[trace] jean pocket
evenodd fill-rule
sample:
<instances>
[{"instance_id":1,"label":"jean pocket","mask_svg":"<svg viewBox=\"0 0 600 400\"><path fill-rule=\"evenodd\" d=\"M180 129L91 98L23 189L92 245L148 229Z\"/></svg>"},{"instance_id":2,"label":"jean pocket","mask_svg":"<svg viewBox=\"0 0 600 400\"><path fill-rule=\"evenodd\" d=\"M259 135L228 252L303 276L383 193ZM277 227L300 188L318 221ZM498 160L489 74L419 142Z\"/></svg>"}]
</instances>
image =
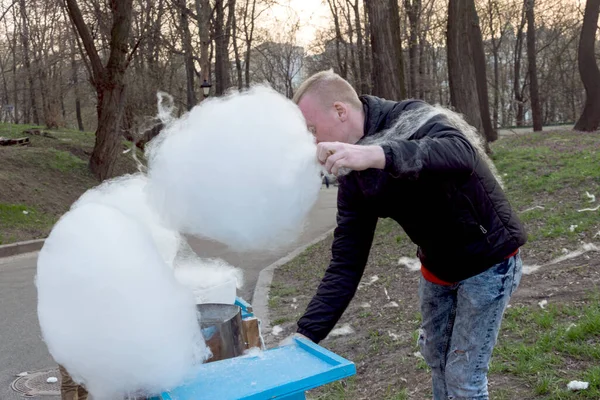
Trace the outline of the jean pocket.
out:
<instances>
[{"instance_id":1,"label":"jean pocket","mask_svg":"<svg viewBox=\"0 0 600 400\"><path fill-rule=\"evenodd\" d=\"M512 295L519 285L521 280L523 271L522 270L522 266L523 266L520 254L517 254L510 259L513 260L513 276L511 288L511 295Z\"/></svg>"},{"instance_id":2,"label":"jean pocket","mask_svg":"<svg viewBox=\"0 0 600 400\"><path fill-rule=\"evenodd\" d=\"M505 260L497 264L493 267L492 268L492 272L498 275L505 275L510 272L509 271L513 263L512 261L513 257L510 258Z\"/></svg>"}]
</instances>

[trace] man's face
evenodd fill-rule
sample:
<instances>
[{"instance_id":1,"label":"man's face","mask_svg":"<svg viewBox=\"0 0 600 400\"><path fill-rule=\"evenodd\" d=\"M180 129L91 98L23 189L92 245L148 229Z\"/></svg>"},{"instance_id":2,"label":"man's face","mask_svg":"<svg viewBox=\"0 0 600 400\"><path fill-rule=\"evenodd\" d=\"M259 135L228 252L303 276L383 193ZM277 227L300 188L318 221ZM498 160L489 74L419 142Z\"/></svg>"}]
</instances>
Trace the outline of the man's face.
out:
<instances>
[{"instance_id":1,"label":"man's face","mask_svg":"<svg viewBox=\"0 0 600 400\"><path fill-rule=\"evenodd\" d=\"M310 93L302 97L298 105L306 120L308 128L315 137L318 142L348 142L347 124L343 123L347 121L347 111L343 104L340 109L339 103L331 104L331 106L325 107Z\"/></svg>"}]
</instances>

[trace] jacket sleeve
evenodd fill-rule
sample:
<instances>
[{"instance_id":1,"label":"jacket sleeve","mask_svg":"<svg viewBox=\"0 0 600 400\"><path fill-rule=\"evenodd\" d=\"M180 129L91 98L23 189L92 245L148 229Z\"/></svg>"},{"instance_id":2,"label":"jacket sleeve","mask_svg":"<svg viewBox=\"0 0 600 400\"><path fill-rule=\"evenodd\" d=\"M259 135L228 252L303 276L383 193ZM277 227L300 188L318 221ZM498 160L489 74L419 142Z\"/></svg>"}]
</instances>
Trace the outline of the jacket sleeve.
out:
<instances>
[{"instance_id":1,"label":"jacket sleeve","mask_svg":"<svg viewBox=\"0 0 600 400\"><path fill-rule=\"evenodd\" d=\"M443 117L436 116L422 126L415 135L420 139L396 139L392 137L381 144L386 157L385 171L397 178L411 178L416 179L422 172L465 173L471 173L475 169L478 158L476 150L464 135L455 128L446 123Z\"/></svg>"},{"instance_id":2,"label":"jacket sleeve","mask_svg":"<svg viewBox=\"0 0 600 400\"><path fill-rule=\"evenodd\" d=\"M309 304L304 314L298 322L298 332L317 343L326 337L336 324L353 298L363 274L370 250L378 217L364 205L364 198L356 186L350 185L340 185L338 197L337 227L334 232L334 239L332 247L332 258L328 267L315 295Z\"/></svg>"}]
</instances>

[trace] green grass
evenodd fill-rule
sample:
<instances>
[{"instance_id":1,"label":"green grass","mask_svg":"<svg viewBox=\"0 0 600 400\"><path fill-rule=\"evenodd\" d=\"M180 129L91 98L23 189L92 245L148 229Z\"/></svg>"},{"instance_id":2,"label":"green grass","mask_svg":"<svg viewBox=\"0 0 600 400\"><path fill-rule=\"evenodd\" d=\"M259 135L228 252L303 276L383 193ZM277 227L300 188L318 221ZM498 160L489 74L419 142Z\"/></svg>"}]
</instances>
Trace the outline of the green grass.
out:
<instances>
[{"instance_id":1,"label":"green grass","mask_svg":"<svg viewBox=\"0 0 600 400\"><path fill-rule=\"evenodd\" d=\"M0 148L0 204L4 205L4 212L0 217L0 241L4 244L39 238L47 236L54 221L67 211L73 202L88 189L99 183L89 170L89 157L93 151L95 140L95 133L67 129L49 130L39 126L7 124L0 123L0 136L13 138L30 137L29 146L4 146ZM119 154L114 171L115 176L137 171L132 153ZM32 212L23 220L22 210L7 209L14 204L25 207ZM29 129L35 129L48 133L51 137L36 135L29 135L22 132ZM19 222L11 222L20 211ZM131 145L123 140L123 149ZM137 155L141 157L141 152L136 148Z\"/></svg>"},{"instance_id":2,"label":"green grass","mask_svg":"<svg viewBox=\"0 0 600 400\"><path fill-rule=\"evenodd\" d=\"M528 134L503 139L493 144L493 159L505 183L507 193L513 206L528 229L530 246L540 241L547 241L561 238L565 244L576 245L581 240L591 240L600 229L600 212L577 212L581 209L592 208L600 204L600 136L595 134L582 134L570 132L549 132ZM596 195L597 201L592 204L586 195L586 191ZM536 205L544 208L533 209Z\"/></svg>"},{"instance_id":3,"label":"green grass","mask_svg":"<svg viewBox=\"0 0 600 400\"><path fill-rule=\"evenodd\" d=\"M344 400L353 398L356 388L355 377L351 377L341 381L337 381L330 384L322 388L318 391L318 395L315 395L314 392L309 392L307 398L310 400Z\"/></svg>"},{"instance_id":4,"label":"green grass","mask_svg":"<svg viewBox=\"0 0 600 400\"><path fill-rule=\"evenodd\" d=\"M81 170L87 168L87 162L79 158L68 152L64 151L56 150L50 150L53 155L49 160L50 167L54 168L62 172L66 172L76 170Z\"/></svg>"},{"instance_id":5,"label":"green grass","mask_svg":"<svg viewBox=\"0 0 600 400\"><path fill-rule=\"evenodd\" d=\"M33 141L37 141L42 140L46 142L52 141L61 143L66 143L80 147L93 147L95 140L95 133L86 131L82 132L74 129L46 129L42 126L19 124L0 123L0 136L11 138L29 137ZM32 135L24 134L23 130L36 129L51 134L55 139Z\"/></svg>"},{"instance_id":6,"label":"green grass","mask_svg":"<svg viewBox=\"0 0 600 400\"><path fill-rule=\"evenodd\" d=\"M508 309L505 316L501 333L502 337L495 349L491 367L491 374L500 373L510 375L519 380L525 381L533 390L533 395L548 399L600 399L600 305L599 294L595 293L586 303L573 305L551 304L543 310L536 306L519 306ZM582 380L590 383L589 389L578 393L567 391L567 384L572 380Z\"/></svg>"},{"instance_id":7,"label":"green grass","mask_svg":"<svg viewBox=\"0 0 600 400\"><path fill-rule=\"evenodd\" d=\"M34 231L40 229L47 229L54 224L55 218L45 214L34 208L21 204L8 204L0 203L0 220L2 229L0 229L0 245L14 242L14 238L12 235L4 236L2 232L11 229L29 230Z\"/></svg>"}]
</instances>

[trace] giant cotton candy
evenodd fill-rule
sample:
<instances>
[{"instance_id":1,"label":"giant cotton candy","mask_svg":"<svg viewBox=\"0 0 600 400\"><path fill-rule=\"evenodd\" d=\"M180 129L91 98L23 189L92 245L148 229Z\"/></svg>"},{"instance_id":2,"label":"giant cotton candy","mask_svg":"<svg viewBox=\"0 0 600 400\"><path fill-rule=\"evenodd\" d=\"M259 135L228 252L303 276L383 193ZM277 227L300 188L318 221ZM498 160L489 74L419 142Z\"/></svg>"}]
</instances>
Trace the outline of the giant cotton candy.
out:
<instances>
[{"instance_id":1,"label":"giant cotton candy","mask_svg":"<svg viewBox=\"0 0 600 400\"><path fill-rule=\"evenodd\" d=\"M175 231L168 229L162 224L160 216L150 206L146 194L147 176L141 174L127 175L106 181L100 185L84 193L72 207L73 209L85 204L94 203L107 205L115 208L142 223L151 233L155 243L164 261L171 266L184 239Z\"/></svg>"},{"instance_id":2,"label":"giant cotton candy","mask_svg":"<svg viewBox=\"0 0 600 400\"><path fill-rule=\"evenodd\" d=\"M255 87L246 92L233 94L223 98L207 100L180 119L173 121L149 147L149 199L171 228L181 232L210 238L224 243L237 250L269 250L293 242L302 230L305 217L317 199L320 186L320 167L316 159L316 145L298 108L288 99L266 87Z\"/></svg>"},{"instance_id":3,"label":"giant cotton candy","mask_svg":"<svg viewBox=\"0 0 600 400\"><path fill-rule=\"evenodd\" d=\"M191 292L177 283L170 268L161 257L150 232L144 224L113 207L92 202L80 205L68 213L56 224L39 255L37 280L38 296L38 315L44 339L52 356L69 371L75 380L84 384L96 400L119 399L129 394L152 394L179 385L207 355L207 351L199 329L194 301Z\"/></svg>"}]
</instances>

